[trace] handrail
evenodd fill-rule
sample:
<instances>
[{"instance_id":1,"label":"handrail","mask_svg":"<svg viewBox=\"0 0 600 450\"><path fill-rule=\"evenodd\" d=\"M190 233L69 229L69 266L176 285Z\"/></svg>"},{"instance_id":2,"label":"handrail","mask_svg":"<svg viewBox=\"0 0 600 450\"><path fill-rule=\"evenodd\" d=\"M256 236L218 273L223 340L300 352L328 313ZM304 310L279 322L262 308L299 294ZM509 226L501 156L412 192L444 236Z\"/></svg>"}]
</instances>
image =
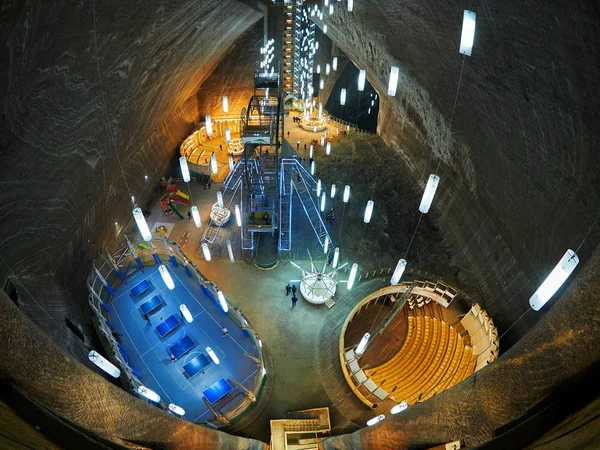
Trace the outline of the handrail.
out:
<instances>
[{"instance_id":1,"label":"handrail","mask_svg":"<svg viewBox=\"0 0 600 450\"><path fill-rule=\"evenodd\" d=\"M323 115L326 121L334 124L338 124L343 126L344 130L349 131L355 132L360 134L375 135L378 133L359 128L356 124L351 123L338 118L332 115L327 111L323 108Z\"/></svg>"}]
</instances>

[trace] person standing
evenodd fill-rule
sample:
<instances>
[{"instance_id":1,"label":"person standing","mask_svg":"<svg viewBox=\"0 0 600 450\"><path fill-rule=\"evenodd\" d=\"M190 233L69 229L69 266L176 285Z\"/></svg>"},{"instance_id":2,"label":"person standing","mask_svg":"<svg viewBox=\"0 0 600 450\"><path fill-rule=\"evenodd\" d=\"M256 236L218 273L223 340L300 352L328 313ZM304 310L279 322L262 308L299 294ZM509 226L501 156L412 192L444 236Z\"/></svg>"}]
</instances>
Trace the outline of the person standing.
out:
<instances>
[{"instance_id":1,"label":"person standing","mask_svg":"<svg viewBox=\"0 0 600 450\"><path fill-rule=\"evenodd\" d=\"M290 131L288 131L287 133L287 137L289 140L290 135Z\"/></svg>"},{"instance_id":2,"label":"person standing","mask_svg":"<svg viewBox=\"0 0 600 450\"><path fill-rule=\"evenodd\" d=\"M188 215L187 213L188 217L188 220L191 220L192 216L191 211L188 211Z\"/></svg>"},{"instance_id":3,"label":"person standing","mask_svg":"<svg viewBox=\"0 0 600 450\"><path fill-rule=\"evenodd\" d=\"M298 299L295 295L295 293L292 297L292 307L293 309L296 305L298 301Z\"/></svg>"},{"instance_id":4,"label":"person standing","mask_svg":"<svg viewBox=\"0 0 600 450\"><path fill-rule=\"evenodd\" d=\"M207 186L209 190L211 189L212 181L209 177L208 183L207 181Z\"/></svg>"},{"instance_id":5,"label":"person standing","mask_svg":"<svg viewBox=\"0 0 600 450\"><path fill-rule=\"evenodd\" d=\"M292 289L292 286L288 283L286 287L286 296L288 296Z\"/></svg>"},{"instance_id":6,"label":"person standing","mask_svg":"<svg viewBox=\"0 0 600 450\"><path fill-rule=\"evenodd\" d=\"M295 296L297 289L295 285L292 285L291 290L293 295Z\"/></svg>"}]
</instances>

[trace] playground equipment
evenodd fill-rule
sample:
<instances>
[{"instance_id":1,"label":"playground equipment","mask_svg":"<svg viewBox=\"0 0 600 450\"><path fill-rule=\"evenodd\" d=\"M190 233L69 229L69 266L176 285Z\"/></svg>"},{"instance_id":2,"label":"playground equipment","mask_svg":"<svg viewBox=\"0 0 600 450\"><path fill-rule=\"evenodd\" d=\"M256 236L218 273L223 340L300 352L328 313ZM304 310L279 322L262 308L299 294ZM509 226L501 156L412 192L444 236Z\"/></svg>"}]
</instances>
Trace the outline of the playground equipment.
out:
<instances>
[{"instance_id":1,"label":"playground equipment","mask_svg":"<svg viewBox=\"0 0 600 450\"><path fill-rule=\"evenodd\" d=\"M166 185L167 193L161 197L160 202L162 208L165 215L170 215L174 213L181 219L184 219L183 215L180 213L174 205L174 203L183 204L181 205L191 206L191 202L189 200L189 196L181 191L173 184Z\"/></svg>"}]
</instances>

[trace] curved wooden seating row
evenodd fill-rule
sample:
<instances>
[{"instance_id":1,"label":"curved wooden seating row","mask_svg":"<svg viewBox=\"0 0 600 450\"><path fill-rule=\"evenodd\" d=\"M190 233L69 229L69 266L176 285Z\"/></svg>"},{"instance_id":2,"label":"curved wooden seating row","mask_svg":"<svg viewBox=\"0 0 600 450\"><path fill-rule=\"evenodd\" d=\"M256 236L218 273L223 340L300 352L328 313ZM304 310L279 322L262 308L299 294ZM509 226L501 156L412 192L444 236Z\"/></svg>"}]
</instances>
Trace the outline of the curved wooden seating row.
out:
<instances>
[{"instance_id":1,"label":"curved wooden seating row","mask_svg":"<svg viewBox=\"0 0 600 450\"><path fill-rule=\"evenodd\" d=\"M456 384L474 372L475 360L471 348L464 344L463 339L455 329L444 322L434 318L408 316L409 325L406 341L398 353L385 363L374 368L365 370L365 374L372 379L379 386L391 394L392 398L397 402L404 401L411 404L424 400Z\"/></svg>"}]
</instances>

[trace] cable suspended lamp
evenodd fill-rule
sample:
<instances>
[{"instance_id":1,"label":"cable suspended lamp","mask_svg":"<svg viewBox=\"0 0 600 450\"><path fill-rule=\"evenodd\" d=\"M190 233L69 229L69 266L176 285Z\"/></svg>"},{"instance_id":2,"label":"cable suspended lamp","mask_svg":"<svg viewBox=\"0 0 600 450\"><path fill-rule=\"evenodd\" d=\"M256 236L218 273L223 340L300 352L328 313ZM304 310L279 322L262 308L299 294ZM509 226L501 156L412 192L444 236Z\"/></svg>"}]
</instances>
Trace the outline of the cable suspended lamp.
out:
<instances>
[{"instance_id":1,"label":"cable suspended lamp","mask_svg":"<svg viewBox=\"0 0 600 450\"><path fill-rule=\"evenodd\" d=\"M371 199L367 203L364 214L364 218L363 219L364 223L370 223L372 216L373 211L374 203Z\"/></svg>"},{"instance_id":2,"label":"cable suspended lamp","mask_svg":"<svg viewBox=\"0 0 600 450\"><path fill-rule=\"evenodd\" d=\"M347 290L351 290L354 284L357 273L358 268L358 264L353 262L347 283Z\"/></svg>"},{"instance_id":3,"label":"cable suspended lamp","mask_svg":"<svg viewBox=\"0 0 600 450\"><path fill-rule=\"evenodd\" d=\"M170 403L168 406L168 410L179 416L184 416L185 414L185 410L179 406L173 403Z\"/></svg>"},{"instance_id":4,"label":"cable suspended lamp","mask_svg":"<svg viewBox=\"0 0 600 450\"><path fill-rule=\"evenodd\" d=\"M352 0L348 0L347 3L347 10L348 12L352 12L353 11L354 1Z\"/></svg>"},{"instance_id":5,"label":"cable suspended lamp","mask_svg":"<svg viewBox=\"0 0 600 450\"><path fill-rule=\"evenodd\" d=\"M359 356L363 355L371 336L370 337L370 333L366 332L361 339L361 340L355 350L355 355Z\"/></svg>"},{"instance_id":6,"label":"cable suspended lamp","mask_svg":"<svg viewBox=\"0 0 600 450\"><path fill-rule=\"evenodd\" d=\"M325 237L324 249L324 253L326 254L328 253L329 245L329 237L327 234Z\"/></svg>"},{"instance_id":7,"label":"cable suspended lamp","mask_svg":"<svg viewBox=\"0 0 600 450\"><path fill-rule=\"evenodd\" d=\"M181 304L179 308L182 315L186 321L186 322L191 323L193 322L193 317L191 314L191 313L185 304Z\"/></svg>"},{"instance_id":8,"label":"cable suspended lamp","mask_svg":"<svg viewBox=\"0 0 600 450\"><path fill-rule=\"evenodd\" d=\"M473 47L475 33L476 21L476 13L468 10L464 10L460 45L459 49L459 53L469 56L471 56Z\"/></svg>"},{"instance_id":9,"label":"cable suspended lamp","mask_svg":"<svg viewBox=\"0 0 600 450\"><path fill-rule=\"evenodd\" d=\"M317 194L317 197L320 197L322 189L322 183L320 179L318 179L317 182L317 186L316 190Z\"/></svg>"},{"instance_id":10,"label":"cable suspended lamp","mask_svg":"<svg viewBox=\"0 0 600 450\"><path fill-rule=\"evenodd\" d=\"M408 404L407 403L403 401L391 408L390 413L393 414L397 414L407 409L408 408Z\"/></svg>"},{"instance_id":11,"label":"cable suspended lamp","mask_svg":"<svg viewBox=\"0 0 600 450\"><path fill-rule=\"evenodd\" d=\"M231 142L231 131L229 127L226 127L225 130L225 139L228 144Z\"/></svg>"},{"instance_id":12,"label":"cable suspended lamp","mask_svg":"<svg viewBox=\"0 0 600 450\"><path fill-rule=\"evenodd\" d=\"M336 247L334 251L334 254L332 262L332 267L335 268L337 267L339 260L339 255L340 251L339 247Z\"/></svg>"},{"instance_id":13,"label":"cable suspended lamp","mask_svg":"<svg viewBox=\"0 0 600 450\"><path fill-rule=\"evenodd\" d=\"M237 226L240 227L242 226L242 221L240 208L238 204L236 204L234 208Z\"/></svg>"},{"instance_id":14,"label":"cable suspended lamp","mask_svg":"<svg viewBox=\"0 0 600 450\"><path fill-rule=\"evenodd\" d=\"M399 68L395 66L391 66L390 73L388 85L388 95L393 96L397 95L396 94L399 76Z\"/></svg>"},{"instance_id":15,"label":"cable suspended lamp","mask_svg":"<svg viewBox=\"0 0 600 450\"><path fill-rule=\"evenodd\" d=\"M191 180L190 172L189 169L187 161L184 155L179 158L180 167L182 175L183 181L187 183Z\"/></svg>"},{"instance_id":16,"label":"cable suspended lamp","mask_svg":"<svg viewBox=\"0 0 600 450\"><path fill-rule=\"evenodd\" d=\"M161 398L157 393L151 390L143 385L139 385L137 389L138 394L139 394L145 398L153 402L158 403L160 402Z\"/></svg>"},{"instance_id":17,"label":"cable suspended lamp","mask_svg":"<svg viewBox=\"0 0 600 450\"><path fill-rule=\"evenodd\" d=\"M214 152L211 155L210 159L211 169L213 174L217 174L218 170L218 168L216 156Z\"/></svg>"},{"instance_id":18,"label":"cable suspended lamp","mask_svg":"<svg viewBox=\"0 0 600 450\"><path fill-rule=\"evenodd\" d=\"M381 414L367 421L367 426L372 426L380 422L385 419L385 415L383 414Z\"/></svg>"},{"instance_id":19,"label":"cable suspended lamp","mask_svg":"<svg viewBox=\"0 0 600 450\"><path fill-rule=\"evenodd\" d=\"M229 111L229 107L228 98L227 96L223 96L222 101L222 107L224 112L226 113Z\"/></svg>"},{"instance_id":20,"label":"cable suspended lamp","mask_svg":"<svg viewBox=\"0 0 600 450\"><path fill-rule=\"evenodd\" d=\"M228 306L223 293L219 290L218 289L217 296L221 307L224 313L228 312Z\"/></svg>"},{"instance_id":21,"label":"cable suspended lamp","mask_svg":"<svg viewBox=\"0 0 600 450\"><path fill-rule=\"evenodd\" d=\"M199 228L201 227L201 220L199 212L197 206L196 207L195 205L191 207L191 211L192 217L194 221L196 227Z\"/></svg>"},{"instance_id":22,"label":"cable suspended lamp","mask_svg":"<svg viewBox=\"0 0 600 450\"><path fill-rule=\"evenodd\" d=\"M231 263L234 263L235 261L234 255L233 252L232 245L230 240L227 240L227 249L229 257Z\"/></svg>"},{"instance_id":23,"label":"cable suspended lamp","mask_svg":"<svg viewBox=\"0 0 600 450\"><path fill-rule=\"evenodd\" d=\"M321 212L324 212L326 204L326 196L325 192L322 192L320 204L320 208Z\"/></svg>"},{"instance_id":24,"label":"cable suspended lamp","mask_svg":"<svg viewBox=\"0 0 600 450\"><path fill-rule=\"evenodd\" d=\"M167 268L164 264L161 264L158 268L160 274L163 281L169 290L174 290L175 286L174 282Z\"/></svg>"},{"instance_id":25,"label":"cable suspended lamp","mask_svg":"<svg viewBox=\"0 0 600 450\"><path fill-rule=\"evenodd\" d=\"M419 211L424 214L428 213L431 205L440 180L439 176L435 174L431 174L429 177L428 182L424 191L422 199L419 207Z\"/></svg>"},{"instance_id":26,"label":"cable suspended lamp","mask_svg":"<svg viewBox=\"0 0 600 450\"><path fill-rule=\"evenodd\" d=\"M332 184L331 186L330 193L330 197L333 199L335 197L336 191L336 184Z\"/></svg>"},{"instance_id":27,"label":"cable suspended lamp","mask_svg":"<svg viewBox=\"0 0 600 450\"><path fill-rule=\"evenodd\" d=\"M206 133L208 137L212 136L213 132L212 125L211 117L210 115L206 115L205 118L205 123Z\"/></svg>"},{"instance_id":28,"label":"cable suspended lamp","mask_svg":"<svg viewBox=\"0 0 600 450\"><path fill-rule=\"evenodd\" d=\"M326 155L330 155L331 149L331 142L327 142L326 145Z\"/></svg>"},{"instance_id":29,"label":"cable suspended lamp","mask_svg":"<svg viewBox=\"0 0 600 450\"><path fill-rule=\"evenodd\" d=\"M211 259L211 255L210 250L206 242L205 242L201 244L202 251L206 261L210 261Z\"/></svg>"},{"instance_id":30,"label":"cable suspended lamp","mask_svg":"<svg viewBox=\"0 0 600 450\"><path fill-rule=\"evenodd\" d=\"M224 207L223 196L221 191L217 191L217 195L216 193L217 199L217 203L220 208L222 208Z\"/></svg>"},{"instance_id":31,"label":"cable suspended lamp","mask_svg":"<svg viewBox=\"0 0 600 450\"><path fill-rule=\"evenodd\" d=\"M577 266L580 260L574 250L568 249L556 266L530 298L529 301L531 308L536 311L539 311L564 283Z\"/></svg>"},{"instance_id":32,"label":"cable suspended lamp","mask_svg":"<svg viewBox=\"0 0 600 450\"><path fill-rule=\"evenodd\" d=\"M147 242L151 240L152 236L142 211L139 207L134 208L132 212L138 228L143 239Z\"/></svg>"},{"instance_id":33,"label":"cable suspended lamp","mask_svg":"<svg viewBox=\"0 0 600 450\"><path fill-rule=\"evenodd\" d=\"M344 88L342 88L340 92L340 105L344 106L346 102L346 89Z\"/></svg>"},{"instance_id":34,"label":"cable suspended lamp","mask_svg":"<svg viewBox=\"0 0 600 450\"><path fill-rule=\"evenodd\" d=\"M218 365L219 363L220 365L220 361L219 359L215 353L210 347L206 347L205 349L208 354L213 362Z\"/></svg>"},{"instance_id":35,"label":"cable suspended lamp","mask_svg":"<svg viewBox=\"0 0 600 450\"><path fill-rule=\"evenodd\" d=\"M360 69L358 79L358 91L364 91L365 84L366 80L366 70L362 69Z\"/></svg>"},{"instance_id":36,"label":"cable suspended lamp","mask_svg":"<svg viewBox=\"0 0 600 450\"><path fill-rule=\"evenodd\" d=\"M350 195L350 186L348 185L346 185L344 189L343 198L343 202L346 203L348 202Z\"/></svg>"},{"instance_id":37,"label":"cable suspended lamp","mask_svg":"<svg viewBox=\"0 0 600 450\"><path fill-rule=\"evenodd\" d=\"M119 378L121 371L109 361L97 352L95 350L91 350L88 354L88 359L98 367L106 373L115 378Z\"/></svg>"},{"instance_id":38,"label":"cable suspended lamp","mask_svg":"<svg viewBox=\"0 0 600 450\"><path fill-rule=\"evenodd\" d=\"M228 159L229 167L230 171L233 171L234 167L234 165L233 156L231 155L230 154Z\"/></svg>"},{"instance_id":39,"label":"cable suspended lamp","mask_svg":"<svg viewBox=\"0 0 600 450\"><path fill-rule=\"evenodd\" d=\"M400 259L397 264L392 276L391 281L391 285L397 285L399 282L405 270L407 265L407 261L404 259Z\"/></svg>"},{"instance_id":40,"label":"cable suspended lamp","mask_svg":"<svg viewBox=\"0 0 600 450\"><path fill-rule=\"evenodd\" d=\"M315 171L315 163L314 159L311 163L310 170L311 175L313 175L314 177Z\"/></svg>"}]
</instances>

